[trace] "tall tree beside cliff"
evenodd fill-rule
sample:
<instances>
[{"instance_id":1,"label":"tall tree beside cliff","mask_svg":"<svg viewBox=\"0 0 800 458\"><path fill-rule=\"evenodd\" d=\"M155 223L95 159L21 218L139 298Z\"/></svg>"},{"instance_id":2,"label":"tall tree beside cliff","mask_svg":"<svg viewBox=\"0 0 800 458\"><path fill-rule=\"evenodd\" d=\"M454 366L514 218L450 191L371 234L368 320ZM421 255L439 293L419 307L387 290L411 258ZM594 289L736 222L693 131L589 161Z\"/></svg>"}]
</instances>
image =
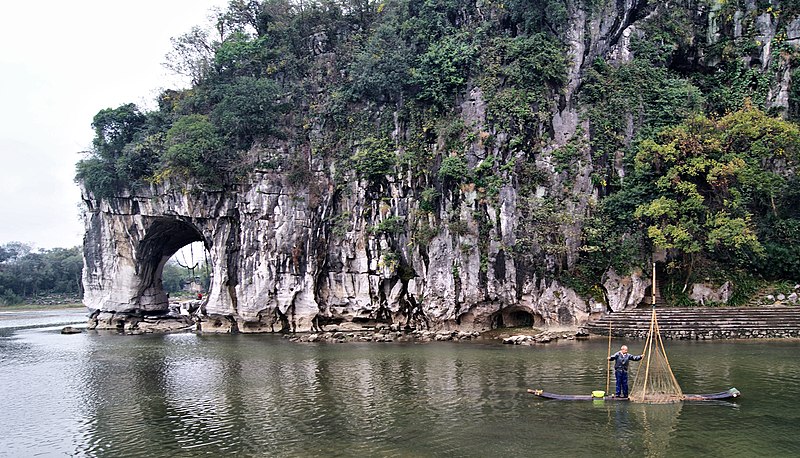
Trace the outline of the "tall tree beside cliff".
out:
<instances>
[{"instance_id":1,"label":"tall tree beside cliff","mask_svg":"<svg viewBox=\"0 0 800 458\"><path fill-rule=\"evenodd\" d=\"M789 279L800 265L800 215L797 208L798 186L800 182L794 172L800 164L800 128L792 123L768 116L748 104L744 109L715 120L700 116L661 132L655 139L643 141L637 150L635 171L655 184L655 192L648 201L637 207L635 215L647 223L647 233L655 248L668 250L673 266L690 274L697 265L707 269L715 263L761 270L766 276Z\"/></svg>"}]
</instances>

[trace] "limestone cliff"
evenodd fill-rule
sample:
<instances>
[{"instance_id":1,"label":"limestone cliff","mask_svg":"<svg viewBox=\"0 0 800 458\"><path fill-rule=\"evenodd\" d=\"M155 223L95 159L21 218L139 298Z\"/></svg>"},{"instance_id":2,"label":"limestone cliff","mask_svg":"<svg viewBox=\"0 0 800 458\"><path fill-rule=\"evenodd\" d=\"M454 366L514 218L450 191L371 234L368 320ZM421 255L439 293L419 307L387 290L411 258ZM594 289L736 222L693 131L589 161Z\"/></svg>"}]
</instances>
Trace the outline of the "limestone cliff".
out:
<instances>
[{"instance_id":1,"label":"limestone cliff","mask_svg":"<svg viewBox=\"0 0 800 458\"><path fill-rule=\"evenodd\" d=\"M592 178L597 162L591 155L595 127L579 96L587 71L599 57L618 65L632 59L631 40L646 33L649 23L684 3L623 0L602 2L565 1L567 20L562 38L568 52L566 82L553 93L547 119L540 121L549 138L535 149L509 148L509 133L498 130L487 117L487 100L478 78L471 80L459 98L458 117L472 134L464 156L471 169L495 157L506 163L531 160L539 181L532 183L511 168L494 167L500 181L490 199L477 183L464 182L439 185L433 200L420 195L426 184L411 173L390 173L378 180L367 178L323 155L317 155L309 144L276 141L251 148L252 164L295 158L307 166L308 172L297 181L287 169L254 166L243 181L218 187L205 186L191 180L166 180L101 200L85 189L84 285L86 306L98 312L102 326L114 326L138 314L166 311L169 302L161 286L161 270L170 256L187 243L201 241L211 255L212 283L203 308L202 331L273 332L283 330L305 331L330 323L357 325L380 321L427 328L482 330L500 326L525 325L548 326L585 324L591 313L635 307L645 295L647 275L635 270L622 276L610 269L601 281L603 294L586 297L556 280L553 271L574 266L582 247L582 222L597 202L602 185ZM791 68L776 62L770 48L778 30L770 13L762 13L753 22L759 33L758 66L777 69L766 104L787 111ZM746 1L729 31L717 22L718 4L700 2L690 17L708 41L741 32L742 18L757 7ZM563 218L543 220L525 216L544 202L554 202ZM442 136L426 147L438 166L449 153ZM631 109L627 138L628 143L640 125ZM703 55L687 55L694 66L714 66ZM609 159L620 178L625 174L621 156ZM557 156L570 147L569 170L564 170ZM405 126L396 120L394 136L403 138ZM525 251L519 251L522 232L528 238ZM309 143L313 143L317 127L310 127ZM788 30L800 29L796 19Z\"/></svg>"}]
</instances>

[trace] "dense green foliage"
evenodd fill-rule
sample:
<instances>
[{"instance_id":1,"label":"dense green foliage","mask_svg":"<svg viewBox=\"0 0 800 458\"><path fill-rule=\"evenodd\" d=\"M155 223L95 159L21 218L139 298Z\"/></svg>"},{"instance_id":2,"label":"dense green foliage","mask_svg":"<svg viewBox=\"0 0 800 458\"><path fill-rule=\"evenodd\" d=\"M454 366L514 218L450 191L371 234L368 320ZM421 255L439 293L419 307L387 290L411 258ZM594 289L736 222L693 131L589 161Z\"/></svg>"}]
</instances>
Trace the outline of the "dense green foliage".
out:
<instances>
[{"instance_id":1,"label":"dense green foliage","mask_svg":"<svg viewBox=\"0 0 800 458\"><path fill-rule=\"evenodd\" d=\"M360 176L370 181L376 181L394 172L396 158L391 140L384 138L378 139L370 137L365 139L362 144L358 146L356 152L352 158L353 166Z\"/></svg>"},{"instance_id":2,"label":"dense green foliage","mask_svg":"<svg viewBox=\"0 0 800 458\"><path fill-rule=\"evenodd\" d=\"M410 154L403 162L393 156L397 146L412 150L439 134L438 120L448 117L462 92L478 79L491 98L490 117L502 128L514 132L516 145L537 143L545 133L541 127L530 129L530 122L541 123L550 107L550 93L564 81L567 61L556 27L567 18L562 1L512 2L508 5L486 5L486 15L479 14L473 1L434 2L418 0L395 0L386 2L321 0L297 3L286 0L248 1L235 0L215 17L214 32L196 28L174 40L169 67L192 78L193 87L181 91L167 90L158 99L158 110L143 113L133 104L101 110L93 121L96 137L90 155L77 165L77 179L97 197L108 197L132 187L176 175L215 185L231 183L249 167L244 159L249 148L282 139L296 142L308 138L324 154L350 162L360 176L373 181L394 172L396 164L414 169L426 165ZM381 122L376 133L374 116L363 110L364 104L395 105L411 135L407 146L386 142L389 126ZM458 132L448 144L456 151L463 147L465 132ZM309 138L308 130L316 125L326 125ZM441 179L452 181L457 178L445 170ZM287 163L269 165L290 169L295 165ZM444 159L443 166L458 165Z\"/></svg>"},{"instance_id":3,"label":"dense green foliage","mask_svg":"<svg viewBox=\"0 0 800 458\"><path fill-rule=\"evenodd\" d=\"M68 249L62 248L35 251L29 246L16 241L0 246L0 305L11 305L19 303L28 298L48 294L66 295L76 297L82 293L81 276L83 261L80 248L76 247Z\"/></svg>"},{"instance_id":4,"label":"dense green foliage","mask_svg":"<svg viewBox=\"0 0 800 458\"><path fill-rule=\"evenodd\" d=\"M765 280L795 278L800 261L800 218L796 171L800 161L800 129L796 124L770 116L746 103L745 108L718 119L699 115L643 138L631 148L630 173L614 192L600 201L597 211L584 227L583 263L574 273L596 278L608 264L623 270L628 266L644 265L650 250L664 250L667 258L667 274L678 276L680 286L696 278L709 278L719 281L736 278L740 286L753 284L748 278L754 275ZM673 288L673 302L684 296L682 287Z\"/></svg>"},{"instance_id":5,"label":"dense green foliage","mask_svg":"<svg viewBox=\"0 0 800 458\"><path fill-rule=\"evenodd\" d=\"M791 277L799 260L797 252L766 255L762 241L772 244L775 236L772 226L791 227L797 225L797 201L791 198L796 182L793 171L800 163L800 129L792 123L768 117L757 109L747 107L714 121L702 116L663 131L653 140L646 140L640 146L636 159L636 172L650 177L655 184L654 194L636 209L636 216L646 221L648 235L657 248L670 250L682 259L681 267L692 268L697 258L751 269L761 266L769 266L768 274ZM787 236L791 239L800 236L790 230Z\"/></svg>"},{"instance_id":6,"label":"dense green foliage","mask_svg":"<svg viewBox=\"0 0 800 458\"><path fill-rule=\"evenodd\" d=\"M212 181L215 177L215 167L225 163L217 157L221 151L221 142L207 116L194 114L180 117L166 133L166 150L163 154L163 161L172 171Z\"/></svg>"}]
</instances>

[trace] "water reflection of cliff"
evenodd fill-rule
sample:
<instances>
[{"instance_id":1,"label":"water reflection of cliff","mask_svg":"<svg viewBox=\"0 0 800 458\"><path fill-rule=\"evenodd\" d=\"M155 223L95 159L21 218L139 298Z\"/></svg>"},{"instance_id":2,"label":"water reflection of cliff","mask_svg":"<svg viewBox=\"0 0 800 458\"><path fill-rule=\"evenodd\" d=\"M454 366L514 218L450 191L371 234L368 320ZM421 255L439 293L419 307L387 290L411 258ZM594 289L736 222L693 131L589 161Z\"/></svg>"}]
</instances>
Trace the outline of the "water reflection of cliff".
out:
<instances>
[{"instance_id":1,"label":"water reflection of cliff","mask_svg":"<svg viewBox=\"0 0 800 458\"><path fill-rule=\"evenodd\" d=\"M187 334L166 336L88 336L73 357L76 363L63 372L64 383L51 382L57 397L69 396L61 387L67 383L81 393L79 402L71 395L67 401L80 407L79 433L63 432L75 445L67 454L86 456L126 456L232 454L251 456L590 456L669 456L700 449L706 456L734 450L743 457L754 451L777 449L795 457L797 449L790 395L797 386L797 343L752 353L742 352L733 371L745 386L736 386L756 400L742 409L729 409L717 404L696 403L655 405L608 402L546 402L524 393L535 382L571 393L583 393L594 387L604 368L605 345L588 342L531 349L479 344L294 344L275 336L222 335L216 336ZM688 351L676 352L680 358L697 360L698 365L716 366L715 345L693 355L689 344L675 344ZM704 388L708 376L702 372L686 384ZM738 343L735 348L747 350L761 348ZM728 371L729 362L721 362L718 371ZM757 398L760 390L770 395ZM49 404L39 411L53 410Z\"/></svg>"},{"instance_id":2,"label":"water reflection of cliff","mask_svg":"<svg viewBox=\"0 0 800 458\"><path fill-rule=\"evenodd\" d=\"M214 336L177 335L171 336L117 336L86 355L87 406L84 444L77 452L92 455L130 455L232 452L254 455L302 454L307 456L398 455L418 456L431 453L470 453L469 444L475 437L464 424L463 418L490 418L516 408L519 400L502 396L509 376L524 380L529 368L522 357L516 361L476 359L467 347L452 346L448 352L441 346L419 346L412 351L404 346L307 345L284 344L280 339L258 339L246 336Z\"/></svg>"},{"instance_id":3,"label":"water reflection of cliff","mask_svg":"<svg viewBox=\"0 0 800 458\"><path fill-rule=\"evenodd\" d=\"M250 336L199 336L189 334L161 336L99 336L86 354L84 377L86 387L84 441L76 452L91 455L131 455L233 452L248 454L365 455L423 455L429 452L470 454L469 444L476 441L476 431L464 424L464 417L502 422L499 417L518 408L519 399L503 395L510 377L522 385L536 367L520 352L516 358L494 358L484 351L478 359L468 346L420 346L413 349L403 346L310 345L300 346L277 339L261 339ZM494 432L486 429L486 443L491 445Z\"/></svg>"}]
</instances>

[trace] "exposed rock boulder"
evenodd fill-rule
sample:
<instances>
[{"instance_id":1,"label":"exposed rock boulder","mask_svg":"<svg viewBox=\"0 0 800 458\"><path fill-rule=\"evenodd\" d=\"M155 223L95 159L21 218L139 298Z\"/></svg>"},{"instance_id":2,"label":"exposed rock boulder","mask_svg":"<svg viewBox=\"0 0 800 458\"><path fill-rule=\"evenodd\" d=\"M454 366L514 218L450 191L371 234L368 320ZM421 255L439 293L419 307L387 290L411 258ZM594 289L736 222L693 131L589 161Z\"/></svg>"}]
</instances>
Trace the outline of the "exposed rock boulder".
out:
<instances>
[{"instance_id":1,"label":"exposed rock boulder","mask_svg":"<svg viewBox=\"0 0 800 458\"><path fill-rule=\"evenodd\" d=\"M727 304L733 293L733 286L730 282L726 282L717 288L712 285L703 283L697 283L693 285L690 295L690 299L702 305L719 304Z\"/></svg>"},{"instance_id":2,"label":"exposed rock boulder","mask_svg":"<svg viewBox=\"0 0 800 458\"><path fill-rule=\"evenodd\" d=\"M607 296L609 308L613 311L619 311L636 307L643 300L648 284L648 278L643 276L642 270L636 270L629 276L621 276L617 274L615 270L611 268L606 273L603 278L603 283Z\"/></svg>"}]
</instances>

